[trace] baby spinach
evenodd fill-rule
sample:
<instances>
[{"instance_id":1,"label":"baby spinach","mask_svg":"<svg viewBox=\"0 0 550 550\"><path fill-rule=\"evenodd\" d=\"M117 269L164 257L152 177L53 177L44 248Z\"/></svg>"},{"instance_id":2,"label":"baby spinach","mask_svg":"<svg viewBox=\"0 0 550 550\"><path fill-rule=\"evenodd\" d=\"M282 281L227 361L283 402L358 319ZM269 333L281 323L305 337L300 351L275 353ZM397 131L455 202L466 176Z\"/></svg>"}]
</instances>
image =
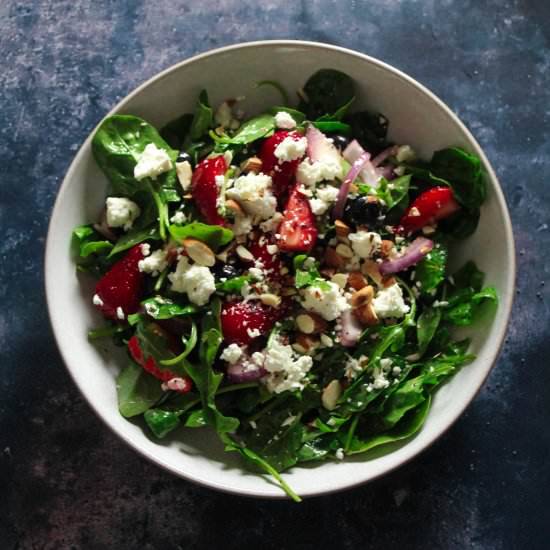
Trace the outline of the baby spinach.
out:
<instances>
[{"instance_id":1,"label":"baby spinach","mask_svg":"<svg viewBox=\"0 0 550 550\"><path fill-rule=\"evenodd\" d=\"M362 111L349 114L342 120L351 126L351 135L368 151L374 155L385 149L390 145L387 139L387 135L389 123L388 119L383 115L379 113L374 113L367 111Z\"/></svg>"},{"instance_id":2,"label":"baby spinach","mask_svg":"<svg viewBox=\"0 0 550 550\"><path fill-rule=\"evenodd\" d=\"M160 381L150 375L139 365L132 363L119 374L116 381L118 404L121 415L127 418L139 415L145 412L159 400L163 393L161 386Z\"/></svg>"},{"instance_id":3,"label":"baby spinach","mask_svg":"<svg viewBox=\"0 0 550 550\"><path fill-rule=\"evenodd\" d=\"M227 294L239 294L246 283L248 283L252 280L251 276L247 275L243 275L235 277L216 283L216 291Z\"/></svg>"},{"instance_id":4,"label":"baby spinach","mask_svg":"<svg viewBox=\"0 0 550 550\"><path fill-rule=\"evenodd\" d=\"M215 225L210 225L199 222L194 222L183 226L174 224L169 226L169 232L176 241L181 242L187 238L195 238L205 243L215 252L221 247L226 245L233 240L234 235L231 230L221 226Z\"/></svg>"},{"instance_id":5,"label":"baby spinach","mask_svg":"<svg viewBox=\"0 0 550 550\"><path fill-rule=\"evenodd\" d=\"M383 178L380 181L379 187L375 190L376 195L385 202L388 209L391 209L409 196L408 195L410 185L411 175L407 174L408 175L401 176L390 181ZM362 185L359 187L366 187L367 193L371 191L370 187Z\"/></svg>"},{"instance_id":6,"label":"baby spinach","mask_svg":"<svg viewBox=\"0 0 550 550\"><path fill-rule=\"evenodd\" d=\"M295 109L289 107L283 106L275 106L268 109L268 113L274 116L279 112L285 112L289 114L293 118L297 125L301 125L305 121L306 117L304 113Z\"/></svg>"},{"instance_id":7,"label":"baby spinach","mask_svg":"<svg viewBox=\"0 0 550 550\"><path fill-rule=\"evenodd\" d=\"M198 312L202 309L193 304L181 305L168 298L165 298L161 296L154 296L154 297L144 300L141 304L145 309L148 315L154 319L159 320L163 320L176 317L189 316Z\"/></svg>"},{"instance_id":8,"label":"baby spinach","mask_svg":"<svg viewBox=\"0 0 550 550\"><path fill-rule=\"evenodd\" d=\"M208 135L209 130L213 124L213 111L209 104L208 95L206 90L202 90L198 97L194 114L188 131L183 142L182 148L189 153L189 149L203 138Z\"/></svg>"},{"instance_id":9,"label":"baby spinach","mask_svg":"<svg viewBox=\"0 0 550 550\"><path fill-rule=\"evenodd\" d=\"M422 292L428 293L436 288L444 281L448 254L446 246L442 243L436 243L433 249L419 262L415 268L415 281L420 283Z\"/></svg>"},{"instance_id":10,"label":"baby spinach","mask_svg":"<svg viewBox=\"0 0 550 550\"><path fill-rule=\"evenodd\" d=\"M94 229L92 225L85 225L74 228L71 241L71 251L78 269L80 271L88 272L97 277L101 276L111 267L113 262L110 259L110 253L113 247L112 243L108 241Z\"/></svg>"},{"instance_id":11,"label":"baby spinach","mask_svg":"<svg viewBox=\"0 0 550 550\"><path fill-rule=\"evenodd\" d=\"M275 120L273 115L266 113L253 118L249 120L242 125L234 136L228 136L226 135L220 136L214 132L210 134L212 138L216 143L221 145L240 146L246 145L255 141L272 135L275 129Z\"/></svg>"},{"instance_id":12,"label":"baby spinach","mask_svg":"<svg viewBox=\"0 0 550 550\"><path fill-rule=\"evenodd\" d=\"M145 411L144 418L149 428L155 436L160 439L164 437L180 425L179 415L173 411L169 411L161 409L150 409Z\"/></svg>"},{"instance_id":13,"label":"baby spinach","mask_svg":"<svg viewBox=\"0 0 550 550\"><path fill-rule=\"evenodd\" d=\"M109 258L136 245L144 242L148 240L160 240L159 230L157 225L153 225L142 229L136 228L121 236L117 241L114 247L110 251Z\"/></svg>"},{"instance_id":14,"label":"baby spinach","mask_svg":"<svg viewBox=\"0 0 550 550\"><path fill-rule=\"evenodd\" d=\"M441 319L441 308L428 307L422 312L417 321L417 327L416 327L418 346L418 354L422 356L435 335Z\"/></svg>"},{"instance_id":15,"label":"baby spinach","mask_svg":"<svg viewBox=\"0 0 550 550\"><path fill-rule=\"evenodd\" d=\"M194 114L186 113L164 126L160 131L161 136L173 149L181 150L184 142L190 130L194 118Z\"/></svg>"}]
</instances>

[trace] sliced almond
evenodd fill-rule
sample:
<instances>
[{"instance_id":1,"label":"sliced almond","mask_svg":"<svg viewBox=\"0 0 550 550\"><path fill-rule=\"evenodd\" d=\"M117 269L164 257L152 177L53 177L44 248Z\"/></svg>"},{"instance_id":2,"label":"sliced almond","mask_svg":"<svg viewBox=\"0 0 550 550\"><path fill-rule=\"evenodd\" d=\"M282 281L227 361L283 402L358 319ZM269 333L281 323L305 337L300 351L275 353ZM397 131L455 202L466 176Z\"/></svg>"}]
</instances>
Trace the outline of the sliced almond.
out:
<instances>
[{"instance_id":1,"label":"sliced almond","mask_svg":"<svg viewBox=\"0 0 550 550\"><path fill-rule=\"evenodd\" d=\"M348 274L344 273L336 273L331 277L331 281L338 285L339 287L343 289L345 288L347 283L348 283Z\"/></svg>"},{"instance_id":2,"label":"sliced almond","mask_svg":"<svg viewBox=\"0 0 550 550\"><path fill-rule=\"evenodd\" d=\"M368 326L372 326L377 325L379 321L373 306L372 307L372 303L367 303L362 306L358 308L352 310L352 312L355 316L363 325Z\"/></svg>"},{"instance_id":3,"label":"sliced almond","mask_svg":"<svg viewBox=\"0 0 550 550\"><path fill-rule=\"evenodd\" d=\"M301 313L296 318L296 323L298 328L302 333L307 334L314 334L321 333L325 331L327 327L326 321L319 316L313 313Z\"/></svg>"},{"instance_id":4,"label":"sliced almond","mask_svg":"<svg viewBox=\"0 0 550 550\"><path fill-rule=\"evenodd\" d=\"M245 247L243 245L239 245L236 249L236 253L242 260L247 261L253 262L254 261L254 257L250 251Z\"/></svg>"},{"instance_id":5,"label":"sliced almond","mask_svg":"<svg viewBox=\"0 0 550 550\"><path fill-rule=\"evenodd\" d=\"M321 397L324 408L330 411L335 409L337 404L338 400L342 394L342 386L340 382L335 379L330 382L323 390Z\"/></svg>"},{"instance_id":6,"label":"sliced almond","mask_svg":"<svg viewBox=\"0 0 550 550\"><path fill-rule=\"evenodd\" d=\"M370 303L374 296L374 291L373 286L367 285L354 293L351 297L350 302L353 308L357 308L361 307L366 304Z\"/></svg>"},{"instance_id":7,"label":"sliced almond","mask_svg":"<svg viewBox=\"0 0 550 550\"><path fill-rule=\"evenodd\" d=\"M345 266L346 262L345 258L337 254L335 249L331 247L327 247L325 251L325 255L324 260L327 266L339 269L343 268Z\"/></svg>"},{"instance_id":8,"label":"sliced almond","mask_svg":"<svg viewBox=\"0 0 550 550\"><path fill-rule=\"evenodd\" d=\"M183 240L182 244L189 257L196 263L202 266L211 267L215 264L216 260L215 254L213 252L204 242L191 238L187 238Z\"/></svg>"},{"instance_id":9,"label":"sliced almond","mask_svg":"<svg viewBox=\"0 0 550 550\"><path fill-rule=\"evenodd\" d=\"M268 306L275 307L275 308L279 306L281 302L281 297L271 293L262 293L264 294L260 294L259 298L262 303Z\"/></svg>"},{"instance_id":10,"label":"sliced almond","mask_svg":"<svg viewBox=\"0 0 550 550\"><path fill-rule=\"evenodd\" d=\"M379 286L383 285L382 284L382 276L380 273L378 265L375 261L370 260L366 260L363 264L361 269L364 274L368 275L369 278Z\"/></svg>"},{"instance_id":11,"label":"sliced almond","mask_svg":"<svg viewBox=\"0 0 550 550\"><path fill-rule=\"evenodd\" d=\"M360 271L350 272L348 277L348 281L349 286L356 290L360 290L368 285L368 283L364 275Z\"/></svg>"},{"instance_id":12,"label":"sliced almond","mask_svg":"<svg viewBox=\"0 0 550 550\"><path fill-rule=\"evenodd\" d=\"M262 160L257 157L250 157L241 163L240 167L243 173L247 173L251 172L255 173L259 173L262 168Z\"/></svg>"},{"instance_id":13,"label":"sliced almond","mask_svg":"<svg viewBox=\"0 0 550 550\"><path fill-rule=\"evenodd\" d=\"M297 294L297 290L295 288L291 287L286 287L281 290L281 294L284 296L292 296Z\"/></svg>"},{"instance_id":14,"label":"sliced almond","mask_svg":"<svg viewBox=\"0 0 550 550\"><path fill-rule=\"evenodd\" d=\"M192 169L191 165L187 160L182 162L176 162L175 164L177 177L180 184L184 192L188 190L191 184L192 176Z\"/></svg>"},{"instance_id":15,"label":"sliced almond","mask_svg":"<svg viewBox=\"0 0 550 550\"><path fill-rule=\"evenodd\" d=\"M385 258L389 257L394 247L394 243L390 240L385 239L381 241L381 245L380 252L381 256Z\"/></svg>"},{"instance_id":16,"label":"sliced almond","mask_svg":"<svg viewBox=\"0 0 550 550\"><path fill-rule=\"evenodd\" d=\"M348 237L350 230L349 226L346 225L343 221L339 220L335 220L335 227L336 235L339 237Z\"/></svg>"},{"instance_id":17,"label":"sliced almond","mask_svg":"<svg viewBox=\"0 0 550 550\"><path fill-rule=\"evenodd\" d=\"M296 341L295 343L299 346L304 349L307 354L311 354L315 352L315 350L319 347L320 343L318 338L310 334L298 333L296 337Z\"/></svg>"},{"instance_id":18,"label":"sliced almond","mask_svg":"<svg viewBox=\"0 0 550 550\"><path fill-rule=\"evenodd\" d=\"M225 208L231 212L232 212L234 216L244 216L245 214L244 210L242 208L239 203L232 199L228 199L225 203Z\"/></svg>"},{"instance_id":19,"label":"sliced almond","mask_svg":"<svg viewBox=\"0 0 550 550\"><path fill-rule=\"evenodd\" d=\"M347 260L352 258L354 256L354 252L353 251L349 245L343 243L339 243L336 247L335 252L336 250L336 254L343 258Z\"/></svg>"}]
</instances>

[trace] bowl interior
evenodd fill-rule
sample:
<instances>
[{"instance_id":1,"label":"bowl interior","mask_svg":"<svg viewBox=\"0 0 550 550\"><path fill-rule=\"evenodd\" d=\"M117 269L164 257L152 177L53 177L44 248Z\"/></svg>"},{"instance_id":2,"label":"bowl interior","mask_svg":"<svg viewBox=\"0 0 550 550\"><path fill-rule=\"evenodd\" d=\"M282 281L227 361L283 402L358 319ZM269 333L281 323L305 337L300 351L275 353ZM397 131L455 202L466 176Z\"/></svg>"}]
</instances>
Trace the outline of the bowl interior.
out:
<instances>
[{"instance_id":1,"label":"bowl interior","mask_svg":"<svg viewBox=\"0 0 550 550\"><path fill-rule=\"evenodd\" d=\"M357 108L366 107L383 113L390 119L390 137L394 142L411 144L422 156L429 157L434 150L451 145L459 145L479 155L485 164L489 191L476 234L456 248L455 263L473 258L486 273L486 282L496 287L501 298L495 320L476 327L472 335L472 350L479 357L438 391L425 426L417 436L391 453L366 460L360 456L343 462L296 468L284 475L292 487L303 496L336 490L372 479L408 460L435 440L461 413L474 396L490 370L503 338L511 307L515 271L513 241L506 205L493 172L477 143L455 116L431 93L395 69L361 54L326 45L295 42L265 42L226 48L191 59L166 71L139 88L116 106L113 112L135 114L159 127L185 112L191 112L201 88L207 89L213 106L229 97L246 96L241 106L250 116L281 101L277 92L269 87L255 88L255 83L262 80L280 81L290 93L302 86L307 78L319 68L336 68L349 74L356 82L358 94ZM86 337L87 329L102 322L91 304L93 281L77 276L69 254L71 232L74 226L96 220L104 202L106 180L92 159L89 137L71 165L56 202L49 230L46 258L46 287L52 325L65 363L82 393L102 419L121 437L142 454L174 473L212 487L239 493L267 497L284 496L279 488L257 475L246 472L237 456L224 452L215 435L193 430L179 431L178 437L162 443L150 440L139 426L122 418L118 413L114 377L126 360L121 352L113 353L108 345L96 347L89 344Z\"/></svg>"}]
</instances>

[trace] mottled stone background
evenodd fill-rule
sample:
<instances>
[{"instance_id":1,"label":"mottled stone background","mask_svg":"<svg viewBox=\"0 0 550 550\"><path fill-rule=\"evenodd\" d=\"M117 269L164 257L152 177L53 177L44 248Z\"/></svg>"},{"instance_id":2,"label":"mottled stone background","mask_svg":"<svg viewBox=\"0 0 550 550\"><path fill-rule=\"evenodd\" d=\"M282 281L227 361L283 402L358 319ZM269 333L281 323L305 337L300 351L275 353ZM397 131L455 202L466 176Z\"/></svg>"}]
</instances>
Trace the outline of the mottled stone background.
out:
<instances>
[{"instance_id":1,"label":"mottled stone background","mask_svg":"<svg viewBox=\"0 0 550 550\"><path fill-rule=\"evenodd\" d=\"M549 313L550 190L550 3L546 0L399 0L219 1L3 0L0 4L0 219L3 235L0 250L0 549L240 549L261 546L264 550L357 548L512 549L550 548L550 372ZM462 418L436 445L405 467L379 481L339 495L309 500L300 505L252 500L215 493L169 475L137 456L102 425L79 395L62 364L51 335L44 300L42 269L43 246L50 210L65 171L81 142L112 105L145 79L192 54L227 44L265 38L293 38L323 41L361 50L403 69L436 92L465 121L485 149L502 182L513 216L520 268L514 316L504 350L486 386Z\"/></svg>"}]
</instances>

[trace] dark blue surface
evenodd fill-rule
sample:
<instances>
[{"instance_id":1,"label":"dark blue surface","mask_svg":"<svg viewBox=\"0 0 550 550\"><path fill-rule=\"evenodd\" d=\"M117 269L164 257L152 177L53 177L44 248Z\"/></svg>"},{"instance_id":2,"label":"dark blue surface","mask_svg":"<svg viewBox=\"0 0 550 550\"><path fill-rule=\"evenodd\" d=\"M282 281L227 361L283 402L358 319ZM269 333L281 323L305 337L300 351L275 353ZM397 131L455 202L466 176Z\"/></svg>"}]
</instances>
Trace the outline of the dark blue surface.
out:
<instances>
[{"instance_id":1,"label":"dark blue surface","mask_svg":"<svg viewBox=\"0 0 550 550\"><path fill-rule=\"evenodd\" d=\"M0 5L0 219L3 236L0 240L0 549L153 549L313 549L357 548L534 549L550 547L550 348L549 275L550 269L550 3L544 0L409 0L254 2L248 0L127 2L48 0L25 2L5 0ZM49 328L43 290L42 255L49 214L64 173L81 142L110 107L145 79L189 55L227 44L266 38L296 38L329 42L366 52L402 69L433 90L465 121L486 151L499 176L511 208L519 260L518 293L508 339L490 379L468 411L440 441L407 466L381 480L342 494L309 500L300 505L252 500L215 493L175 478L137 456L103 426L80 397L61 363Z\"/></svg>"}]
</instances>

